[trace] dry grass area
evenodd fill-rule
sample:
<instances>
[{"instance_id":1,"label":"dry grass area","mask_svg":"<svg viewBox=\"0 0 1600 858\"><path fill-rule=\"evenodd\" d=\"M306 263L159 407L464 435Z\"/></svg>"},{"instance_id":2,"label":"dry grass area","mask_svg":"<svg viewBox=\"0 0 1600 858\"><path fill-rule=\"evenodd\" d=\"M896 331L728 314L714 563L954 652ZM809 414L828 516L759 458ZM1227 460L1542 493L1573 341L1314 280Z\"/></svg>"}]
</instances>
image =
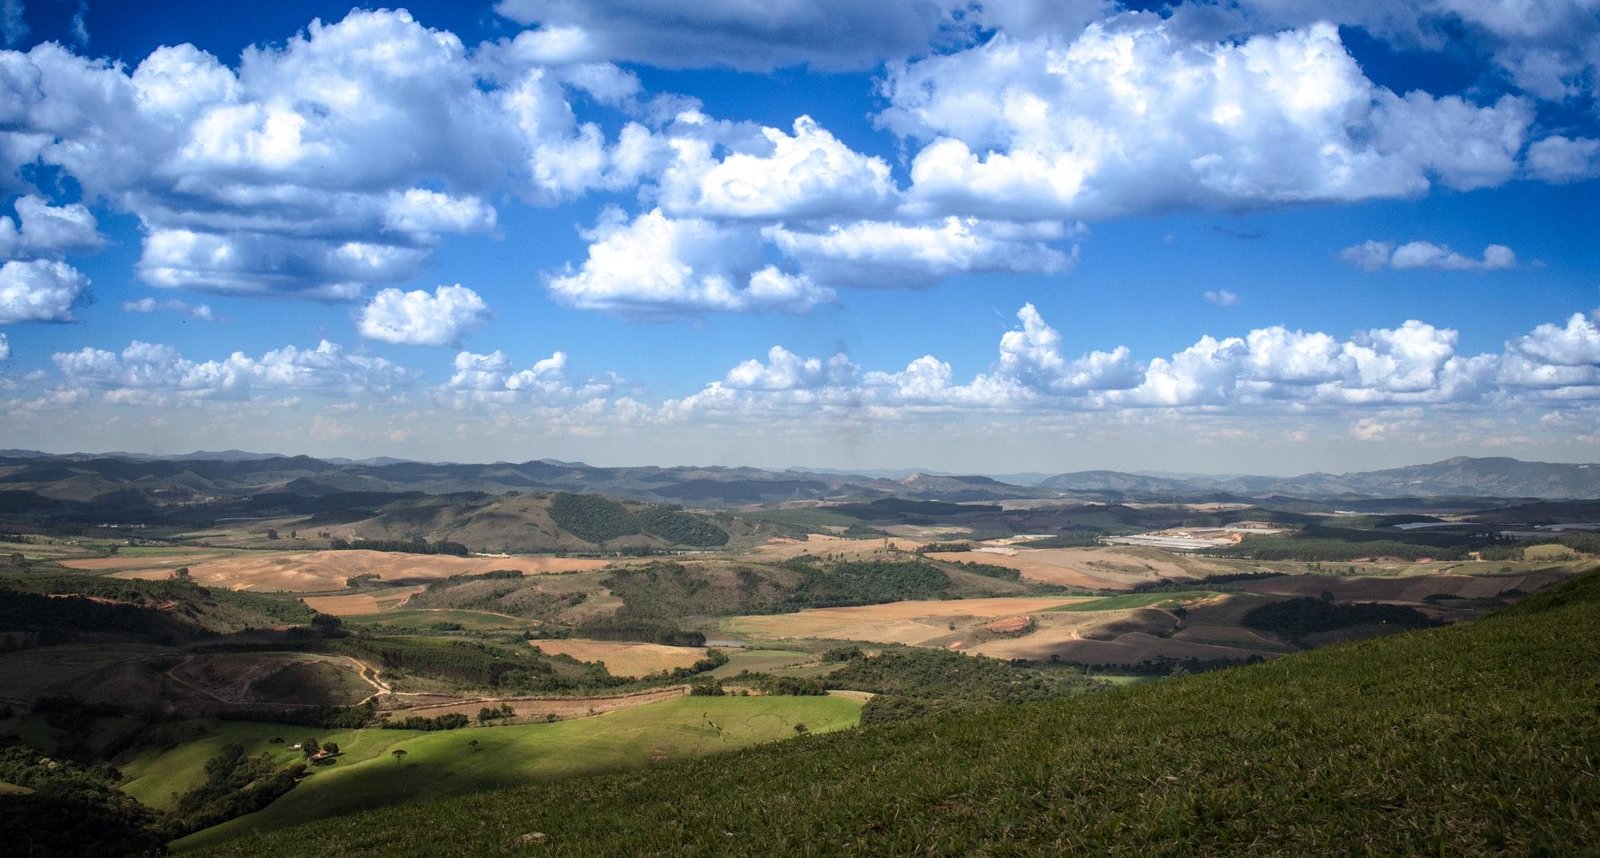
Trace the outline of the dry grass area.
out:
<instances>
[{"instance_id":1,"label":"dry grass area","mask_svg":"<svg viewBox=\"0 0 1600 858\"><path fill-rule=\"evenodd\" d=\"M165 648L140 644L123 644L113 648L102 645L73 643L50 647L28 649L0 656L0 700L10 703L27 705L39 697L58 693L85 677L111 672L124 674L134 672L132 663L149 661L166 657L171 651Z\"/></svg>"},{"instance_id":2,"label":"dry grass area","mask_svg":"<svg viewBox=\"0 0 1600 858\"><path fill-rule=\"evenodd\" d=\"M1531 593L1571 577L1564 571L1485 576L1450 574L1430 574L1399 577L1355 577L1295 576L1243 582L1242 587L1252 593L1283 596L1316 597L1327 591L1342 601L1374 601L1420 603L1430 595L1448 595L1463 598L1494 598L1511 589Z\"/></svg>"},{"instance_id":3,"label":"dry grass area","mask_svg":"<svg viewBox=\"0 0 1600 858\"><path fill-rule=\"evenodd\" d=\"M706 656L707 649L700 647L678 647L644 643L616 642L573 638L562 639L535 640L528 642L547 654L564 654L584 662L604 662L609 673L615 676L638 678L681 667L688 667Z\"/></svg>"},{"instance_id":4,"label":"dry grass area","mask_svg":"<svg viewBox=\"0 0 1600 858\"><path fill-rule=\"evenodd\" d=\"M1084 600L1070 597L1004 597L996 598L953 600L907 601L865 606L813 609L787 614L732 617L723 621L723 631L734 636L761 640L812 639L847 640L927 646L947 646L952 636L997 618L1031 613Z\"/></svg>"},{"instance_id":5,"label":"dry grass area","mask_svg":"<svg viewBox=\"0 0 1600 858\"><path fill-rule=\"evenodd\" d=\"M563 720L622 710L687 696L690 688L684 684L629 694L582 697L525 697L454 699L447 702L425 703L388 710L385 714L400 718L411 716L434 717L445 714L458 713L474 717L484 707L496 708L507 703L512 706L518 718L541 719L551 715Z\"/></svg>"},{"instance_id":6,"label":"dry grass area","mask_svg":"<svg viewBox=\"0 0 1600 858\"><path fill-rule=\"evenodd\" d=\"M156 555L120 554L103 557L64 559L58 561L62 566L83 571L106 572L125 572L138 571L164 573L159 575L147 575L139 577L166 577L177 568L236 556L234 552L207 550Z\"/></svg>"},{"instance_id":7,"label":"dry grass area","mask_svg":"<svg viewBox=\"0 0 1600 858\"><path fill-rule=\"evenodd\" d=\"M373 593L354 593L345 595L304 597L302 601L314 610L324 614L343 617L372 615L398 607L416 593L426 589L421 585L391 588Z\"/></svg>"},{"instance_id":8,"label":"dry grass area","mask_svg":"<svg viewBox=\"0 0 1600 858\"><path fill-rule=\"evenodd\" d=\"M1102 548L1014 549L1014 553L1004 554L983 552L929 553L928 558L954 562L976 561L1019 570L1026 579L1065 586L1109 590L1127 590L1139 585L1168 579L1189 580L1203 579L1206 575L1237 571L1232 567L1214 561L1175 555L1150 549L1108 547Z\"/></svg>"},{"instance_id":9,"label":"dry grass area","mask_svg":"<svg viewBox=\"0 0 1600 858\"><path fill-rule=\"evenodd\" d=\"M239 590L307 592L330 591L345 589L347 580L360 575L374 575L385 581L430 580L497 570L518 570L528 575L596 570L610 565L605 560L532 556L488 557L461 557L354 550L337 551L290 552L231 557L190 565L191 578L199 584ZM116 573L118 577L141 578L163 578L171 572L157 571Z\"/></svg>"},{"instance_id":10,"label":"dry grass area","mask_svg":"<svg viewBox=\"0 0 1600 858\"><path fill-rule=\"evenodd\" d=\"M768 542L752 549L753 559L768 561L779 561L804 555L841 554L852 560L888 553L891 547L902 552L911 552L925 543L920 540L902 537L867 539L849 539L812 532L805 541L788 539Z\"/></svg>"}]
</instances>

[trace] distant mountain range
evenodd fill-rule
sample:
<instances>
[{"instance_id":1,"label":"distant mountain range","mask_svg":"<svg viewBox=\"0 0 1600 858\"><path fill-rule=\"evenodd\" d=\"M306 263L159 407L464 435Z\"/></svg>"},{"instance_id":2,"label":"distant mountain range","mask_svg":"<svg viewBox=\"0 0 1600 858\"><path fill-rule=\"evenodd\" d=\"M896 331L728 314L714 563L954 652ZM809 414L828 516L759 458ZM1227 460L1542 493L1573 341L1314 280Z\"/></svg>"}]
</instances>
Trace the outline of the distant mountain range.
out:
<instances>
[{"instance_id":1,"label":"distant mountain range","mask_svg":"<svg viewBox=\"0 0 1600 858\"><path fill-rule=\"evenodd\" d=\"M1040 482L1039 487L1070 493L1118 493L1128 496L1213 494L1220 493L1251 497L1283 496L1300 498L1468 496L1522 498L1584 499L1600 497L1600 465L1526 462L1506 457L1481 458L1457 457L1434 463L1382 470L1342 474L1313 473L1292 477L1155 477L1108 471L1086 471L1059 475Z\"/></svg>"},{"instance_id":2,"label":"distant mountain range","mask_svg":"<svg viewBox=\"0 0 1600 858\"><path fill-rule=\"evenodd\" d=\"M646 502L722 507L801 501L868 500L889 497L956 502L975 502L1068 497L1089 500L1250 500L1276 496L1320 500L1408 497L1600 498L1600 465L1525 462L1509 458L1454 458L1430 464L1337 475L1317 472L1294 477L1160 475L1087 470L1057 475L1015 474L1016 481L917 471L850 472L796 469L774 470L740 467L601 467L551 460L481 464L425 463L383 458L355 461L229 451L158 457L129 454L53 455L21 450L0 450L0 490L22 490L58 500L89 501L129 489L175 502L276 492L315 497L342 493L562 491L591 492Z\"/></svg>"}]
</instances>

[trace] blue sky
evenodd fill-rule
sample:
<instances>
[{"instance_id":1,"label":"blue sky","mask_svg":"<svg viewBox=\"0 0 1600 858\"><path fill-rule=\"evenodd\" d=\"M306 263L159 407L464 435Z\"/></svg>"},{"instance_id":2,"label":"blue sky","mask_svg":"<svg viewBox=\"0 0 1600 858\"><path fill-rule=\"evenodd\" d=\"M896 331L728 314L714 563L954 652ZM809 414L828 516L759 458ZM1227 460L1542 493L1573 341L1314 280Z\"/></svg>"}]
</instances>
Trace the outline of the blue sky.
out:
<instances>
[{"instance_id":1,"label":"blue sky","mask_svg":"<svg viewBox=\"0 0 1600 858\"><path fill-rule=\"evenodd\" d=\"M743 464L1002 472L1095 468L1278 473L1383 467L1466 454L1592 462L1600 445L1600 4L1587 0L1514 3L1269 0L1164 5L1030 0L773 0L510 0L384 8L306 1L236 7L188 3L7 0L0 7L0 171L0 447L170 453L223 448L466 461L552 457L606 464Z\"/></svg>"}]
</instances>

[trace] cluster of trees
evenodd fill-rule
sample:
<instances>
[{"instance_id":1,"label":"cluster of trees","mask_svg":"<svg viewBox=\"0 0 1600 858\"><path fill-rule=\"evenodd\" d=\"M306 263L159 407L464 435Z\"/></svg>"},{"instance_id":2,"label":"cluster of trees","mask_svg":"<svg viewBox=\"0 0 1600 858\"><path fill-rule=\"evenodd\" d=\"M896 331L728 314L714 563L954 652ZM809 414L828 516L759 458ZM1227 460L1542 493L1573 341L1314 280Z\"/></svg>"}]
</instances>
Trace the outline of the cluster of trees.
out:
<instances>
[{"instance_id":1,"label":"cluster of trees","mask_svg":"<svg viewBox=\"0 0 1600 858\"><path fill-rule=\"evenodd\" d=\"M574 627L573 636L604 641L653 643L670 646L693 647L704 646L706 639L704 633L680 629L672 622L627 614L607 618L590 620Z\"/></svg>"},{"instance_id":2,"label":"cluster of trees","mask_svg":"<svg viewBox=\"0 0 1600 858\"><path fill-rule=\"evenodd\" d=\"M963 570L987 577L1015 582L1021 581L1021 574L1020 570L994 564L983 563L974 561L957 563Z\"/></svg>"},{"instance_id":3,"label":"cluster of trees","mask_svg":"<svg viewBox=\"0 0 1600 858\"><path fill-rule=\"evenodd\" d=\"M995 659L942 650L911 648L890 648L873 657L853 656L845 659L845 666L826 677L827 687L874 692L861 714L863 723L880 723L942 711L1055 699L1099 687L1098 682L1080 675L1034 669Z\"/></svg>"},{"instance_id":4,"label":"cluster of trees","mask_svg":"<svg viewBox=\"0 0 1600 858\"><path fill-rule=\"evenodd\" d=\"M495 708L481 707L477 715L477 720L481 723L486 723L495 720L513 718L516 714L515 709L509 702Z\"/></svg>"},{"instance_id":5,"label":"cluster of trees","mask_svg":"<svg viewBox=\"0 0 1600 858\"><path fill-rule=\"evenodd\" d=\"M967 541L959 541L957 542L938 542L928 543L919 547L915 552L919 554L934 553L947 553L968 552L972 551L974 547L972 543Z\"/></svg>"},{"instance_id":6,"label":"cluster of trees","mask_svg":"<svg viewBox=\"0 0 1600 858\"><path fill-rule=\"evenodd\" d=\"M671 680L679 680L688 679L702 673L707 673L729 663L729 657L720 650L710 649L705 656L689 666L676 668L669 672L663 671L664 678Z\"/></svg>"},{"instance_id":7,"label":"cluster of trees","mask_svg":"<svg viewBox=\"0 0 1600 858\"><path fill-rule=\"evenodd\" d=\"M1099 544L1099 538L1106 532L1098 528L1090 528L1076 532L1064 533L1040 539L1027 541L1026 547L1043 549L1049 548L1093 547Z\"/></svg>"},{"instance_id":8,"label":"cluster of trees","mask_svg":"<svg viewBox=\"0 0 1600 858\"><path fill-rule=\"evenodd\" d=\"M779 676L763 673L744 672L732 678L734 682L751 686L768 695L795 696L821 696L826 694L828 686L822 679L786 676Z\"/></svg>"},{"instance_id":9,"label":"cluster of trees","mask_svg":"<svg viewBox=\"0 0 1600 858\"><path fill-rule=\"evenodd\" d=\"M793 589L781 610L875 604L900 600L935 599L950 594L951 586L945 572L924 560L839 562L825 565L795 564L791 567L803 571L803 577Z\"/></svg>"},{"instance_id":10,"label":"cluster of trees","mask_svg":"<svg viewBox=\"0 0 1600 858\"><path fill-rule=\"evenodd\" d=\"M378 540L364 539L346 540L342 538L334 538L330 540L330 548L334 550L364 550L432 555L447 555L465 557L470 553L466 545L456 542L443 540L430 543L421 537L416 537L411 540Z\"/></svg>"},{"instance_id":11,"label":"cluster of trees","mask_svg":"<svg viewBox=\"0 0 1600 858\"><path fill-rule=\"evenodd\" d=\"M1325 599L1303 597L1265 604L1250 611L1239 620L1243 626L1295 637L1336 630L1357 625L1377 623L1413 628L1435 625L1434 621L1414 608L1378 603L1337 604Z\"/></svg>"},{"instance_id":12,"label":"cluster of trees","mask_svg":"<svg viewBox=\"0 0 1600 858\"><path fill-rule=\"evenodd\" d=\"M1291 535L1251 536L1237 545L1211 549L1203 553L1216 556L1253 558L1259 560L1285 560L1342 562L1380 556L1405 560L1436 559L1465 559L1471 552L1499 544L1498 536L1486 530L1467 533L1430 531L1393 532L1309 525Z\"/></svg>"},{"instance_id":13,"label":"cluster of trees","mask_svg":"<svg viewBox=\"0 0 1600 858\"><path fill-rule=\"evenodd\" d=\"M1507 545L1487 546L1481 550L1481 559L1489 561L1522 561L1525 556L1525 549L1539 545L1561 545L1580 553L1591 554L1600 554L1600 533L1586 533L1565 533L1546 539L1531 539Z\"/></svg>"},{"instance_id":14,"label":"cluster of trees","mask_svg":"<svg viewBox=\"0 0 1600 858\"><path fill-rule=\"evenodd\" d=\"M168 837L162 818L116 788L119 775L107 766L87 766L49 755L12 737L0 737L0 780L24 788L30 792L0 796L0 841L9 855L131 855L160 854Z\"/></svg>"},{"instance_id":15,"label":"cluster of trees","mask_svg":"<svg viewBox=\"0 0 1600 858\"><path fill-rule=\"evenodd\" d=\"M428 731L436 731L458 729L470 726L470 720L467 715L459 713L448 713L433 717L411 716L400 719L386 719L378 725L385 729L398 729Z\"/></svg>"},{"instance_id":16,"label":"cluster of trees","mask_svg":"<svg viewBox=\"0 0 1600 858\"><path fill-rule=\"evenodd\" d=\"M718 679L711 677L701 677L690 684L690 696L726 696L726 691Z\"/></svg>"},{"instance_id":17,"label":"cluster of trees","mask_svg":"<svg viewBox=\"0 0 1600 858\"><path fill-rule=\"evenodd\" d=\"M376 708L376 700L370 700L366 703L349 706L310 706L287 710L254 710L230 709L217 713L214 717L225 720L270 722L327 729L354 729L366 726L371 720Z\"/></svg>"},{"instance_id":18,"label":"cluster of trees","mask_svg":"<svg viewBox=\"0 0 1600 858\"><path fill-rule=\"evenodd\" d=\"M653 535L671 544L698 547L718 547L726 544L730 538L726 531L702 517L667 507L648 507L635 513L620 503L598 495L586 494L557 493L552 499L548 514L558 526L585 541L598 544L622 537L643 534Z\"/></svg>"},{"instance_id":19,"label":"cluster of trees","mask_svg":"<svg viewBox=\"0 0 1600 858\"><path fill-rule=\"evenodd\" d=\"M305 769L304 763L280 770L266 755L248 756L240 744L228 744L204 765L206 781L178 797L173 818L169 824L169 836L176 837L206 828L265 807L294 788ZM314 738L309 745L316 746Z\"/></svg>"},{"instance_id":20,"label":"cluster of trees","mask_svg":"<svg viewBox=\"0 0 1600 858\"><path fill-rule=\"evenodd\" d=\"M317 650L348 654L380 663L386 669L410 672L447 680L466 686L515 693L536 693L613 687L630 681L612 676L598 665L588 665L569 659L541 655L529 647L505 647L474 641L429 639L394 636L356 637L318 642Z\"/></svg>"}]
</instances>

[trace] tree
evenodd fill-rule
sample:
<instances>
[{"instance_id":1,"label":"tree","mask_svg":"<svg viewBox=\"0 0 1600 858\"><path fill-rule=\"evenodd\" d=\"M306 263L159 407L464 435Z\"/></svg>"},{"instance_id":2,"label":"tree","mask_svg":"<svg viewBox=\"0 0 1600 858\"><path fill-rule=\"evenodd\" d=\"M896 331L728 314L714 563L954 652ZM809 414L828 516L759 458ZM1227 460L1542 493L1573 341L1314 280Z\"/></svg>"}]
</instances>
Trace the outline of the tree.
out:
<instances>
[{"instance_id":1,"label":"tree","mask_svg":"<svg viewBox=\"0 0 1600 858\"><path fill-rule=\"evenodd\" d=\"M479 740L473 739L469 741L468 745L472 750L474 752L481 750Z\"/></svg>"},{"instance_id":2,"label":"tree","mask_svg":"<svg viewBox=\"0 0 1600 858\"><path fill-rule=\"evenodd\" d=\"M340 748L336 742L329 742L322 745L322 751L329 756L335 756L340 754Z\"/></svg>"},{"instance_id":3,"label":"tree","mask_svg":"<svg viewBox=\"0 0 1600 858\"><path fill-rule=\"evenodd\" d=\"M302 744L301 748L303 755L308 758L317 753L322 748L315 737L306 739Z\"/></svg>"},{"instance_id":4,"label":"tree","mask_svg":"<svg viewBox=\"0 0 1600 858\"><path fill-rule=\"evenodd\" d=\"M407 754L407 752L403 749L396 748L391 753L392 757L397 761L403 761Z\"/></svg>"},{"instance_id":5,"label":"tree","mask_svg":"<svg viewBox=\"0 0 1600 858\"><path fill-rule=\"evenodd\" d=\"M796 723L793 728L797 735L803 735L809 732L808 727L802 723Z\"/></svg>"},{"instance_id":6,"label":"tree","mask_svg":"<svg viewBox=\"0 0 1600 858\"><path fill-rule=\"evenodd\" d=\"M277 540L279 537L278 531L274 528L267 528L266 535L269 540Z\"/></svg>"},{"instance_id":7,"label":"tree","mask_svg":"<svg viewBox=\"0 0 1600 858\"><path fill-rule=\"evenodd\" d=\"M172 577L177 580L188 580L190 577L190 569L186 566L181 566L174 571Z\"/></svg>"}]
</instances>

